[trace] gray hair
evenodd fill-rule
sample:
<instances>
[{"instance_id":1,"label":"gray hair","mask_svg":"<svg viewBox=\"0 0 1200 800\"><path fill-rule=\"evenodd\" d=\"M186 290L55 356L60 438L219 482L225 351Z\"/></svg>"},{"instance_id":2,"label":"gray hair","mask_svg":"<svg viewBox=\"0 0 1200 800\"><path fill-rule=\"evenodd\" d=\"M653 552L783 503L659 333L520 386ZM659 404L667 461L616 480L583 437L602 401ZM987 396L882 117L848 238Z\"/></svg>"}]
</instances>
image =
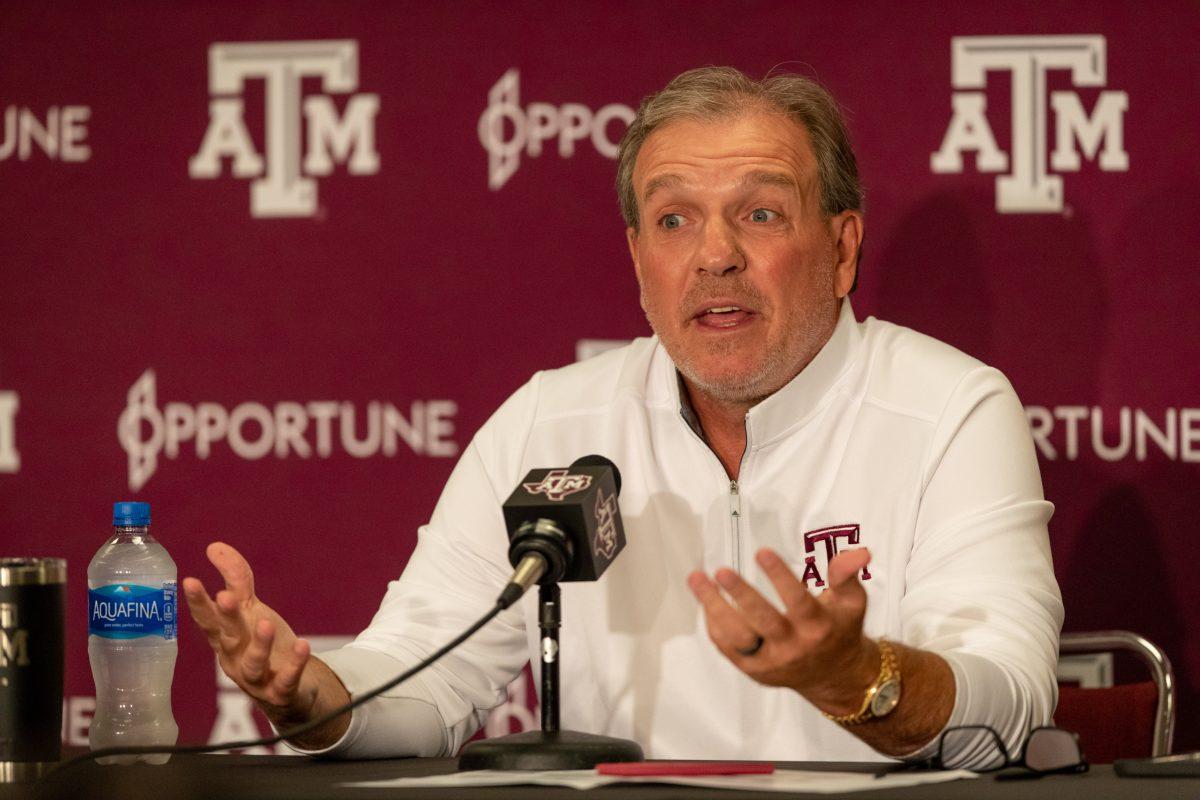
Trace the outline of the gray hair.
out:
<instances>
[{"instance_id":1,"label":"gray hair","mask_svg":"<svg viewBox=\"0 0 1200 800\"><path fill-rule=\"evenodd\" d=\"M808 133L817 166L822 214L832 216L846 210L862 210L863 192L858 176L856 161L838 105L829 92L812 79L782 73L757 82L735 68L710 66L687 71L677 76L662 90L645 98L621 141L618 156L617 190L621 211L627 226L637 230L639 226L639 212L633 184L633 171L640 148L651 133L660 126L681 119L706 121L724 119L758 111L779 113L801 124Z\"/></svg>"}]
</instances>

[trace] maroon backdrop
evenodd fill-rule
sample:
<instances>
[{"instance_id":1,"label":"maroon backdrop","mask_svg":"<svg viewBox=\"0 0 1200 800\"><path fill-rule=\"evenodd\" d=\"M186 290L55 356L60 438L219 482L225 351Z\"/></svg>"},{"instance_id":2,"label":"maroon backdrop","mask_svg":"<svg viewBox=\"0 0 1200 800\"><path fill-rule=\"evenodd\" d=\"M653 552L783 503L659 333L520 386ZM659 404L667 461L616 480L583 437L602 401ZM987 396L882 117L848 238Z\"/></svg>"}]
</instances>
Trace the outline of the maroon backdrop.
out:
<instances>
[{"instance_id":1,"label":"maroon backdrop","mask_svg":"<svg viewBox=\"0 0 1200 800\"><path fill-rule=\"evenodd\" d=\"M8 5L0 42L0 555L62 555L70 561L66 741L85 742L93 688L85 651L85 569L107 534L113 499L151 501L155 528L184 573L214 579L202 550L214 538L234 543L257 568L259 592L304 634L346 636L360 630L405 562L459 451L494 408L535 370L572 362L579 341L645 335L613 190L615 144L639 99L685 68L717 62L760 75L779 66L821 79L846 106L868 196L866 250L854 309L924 330L1004 370L1030 411L1048 496L1058 507L1050 529L1070 630L1129 627L1162 644L1174 661L1182 691L1177 749L1199 749L1200 638L1194 579L1200 440L1195 316L1200 178L1195 107L1200 100L1200 8L1191 2L1069 4L1045 1L848 7L797 3L621 4L241 4ZM174 703L185 741L215 739L251 725L245 703L217 682L212 655L189 622L181 634ZM529 721L518 696L505 719Z\"/></svg>"}]
</instances>

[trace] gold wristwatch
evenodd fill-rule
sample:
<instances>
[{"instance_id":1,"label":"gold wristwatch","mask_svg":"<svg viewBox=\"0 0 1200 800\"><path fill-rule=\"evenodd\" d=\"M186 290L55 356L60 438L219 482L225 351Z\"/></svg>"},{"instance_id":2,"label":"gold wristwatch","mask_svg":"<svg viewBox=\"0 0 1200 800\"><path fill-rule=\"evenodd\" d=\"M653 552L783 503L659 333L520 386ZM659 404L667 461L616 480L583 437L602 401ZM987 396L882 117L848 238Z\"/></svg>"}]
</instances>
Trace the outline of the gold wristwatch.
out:
<instances>
[{"instance_id":1,"label":"gold wristwatch","mask_svg":"<svg viewBox=\"0 0 1200 800\"><path fill-rule=\"evenodd\" d=\"M861 708L855 713L840 715L824 714L828 719L843 725L855 725L890 714L897 706L901 697L901 678L898 657L891 643L881 638L878 642L881 656L881 666L878 678L867 688Z\"/></svg>"}]
</instances>

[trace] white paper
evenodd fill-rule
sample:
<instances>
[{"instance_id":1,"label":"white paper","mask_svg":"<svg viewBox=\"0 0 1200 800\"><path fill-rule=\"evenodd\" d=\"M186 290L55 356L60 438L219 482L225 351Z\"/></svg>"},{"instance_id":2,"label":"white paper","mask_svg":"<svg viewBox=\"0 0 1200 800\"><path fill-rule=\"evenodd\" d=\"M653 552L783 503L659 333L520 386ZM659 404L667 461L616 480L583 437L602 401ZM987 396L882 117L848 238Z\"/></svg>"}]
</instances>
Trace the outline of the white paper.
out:
<instances>
[{"instance_id":1,"label":"white paper","mask_svg":"<svg viewBox=\"0 0 1200 800\"><path fill-rule=\"evenodd\" d=\"M437 776L351 783L345 786L372 788L464 788L486 786L525 785L544 785L586 789L621 783L654 783L716 788L782 792L838 793L912 786L976 777L975 773L966 770L905 772L891 773L878 778L865 773L812 771L778 769L772 774L709 776L643 776L635 777L600 775L593 770L569 770L525 772L481 770L460 772Z\"/></svg>"}]
</instances>

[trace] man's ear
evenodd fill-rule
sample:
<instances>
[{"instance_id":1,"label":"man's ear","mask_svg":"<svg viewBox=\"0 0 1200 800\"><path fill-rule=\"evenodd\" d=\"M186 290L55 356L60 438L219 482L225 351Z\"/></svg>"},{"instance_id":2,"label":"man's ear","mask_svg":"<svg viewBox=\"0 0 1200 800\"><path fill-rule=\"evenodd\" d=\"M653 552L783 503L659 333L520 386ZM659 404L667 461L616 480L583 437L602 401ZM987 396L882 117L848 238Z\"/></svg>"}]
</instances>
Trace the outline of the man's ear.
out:
<instances>
[{"instance_id":1,"label":"man's ear","mask_svg":"<svg viewBox=\"0 0 1200 800\"><path fill-rule=\"evenodd\" d=\"M627 242L631 258L635 269L635 273L640 285L641 279L641 273L639 257L638 243L637 239L638 233L636 229L632 227L627 227L626 232Z\"/></svg>"},{"instance_id":2,"label":"man's ear","mask_svg":"<svg viewBox=\"0 0 1200 800\"><path fill-rule=\"evenodd\" d=\"M627 227L626 232L627 242L634 267L639 289L639 303L643 311L646 312L645 295L643 290L642 275L639 257L638 232L634 227Z\"/></svg>"},{"instance_id":3,"label":"man's ear","mask_svg":"<svg viewBox=\"0 0 1200 800\"><path fill-rule=\"evenodd\" d=\"M836 296L840 299L846 297L855 285L860 251L863 237L863 216L859 211L847 210L835 216L831 221L833 228L832 233L835 240L835 252L836 256L834 282Z\"/></svg>"}]
</instances>

